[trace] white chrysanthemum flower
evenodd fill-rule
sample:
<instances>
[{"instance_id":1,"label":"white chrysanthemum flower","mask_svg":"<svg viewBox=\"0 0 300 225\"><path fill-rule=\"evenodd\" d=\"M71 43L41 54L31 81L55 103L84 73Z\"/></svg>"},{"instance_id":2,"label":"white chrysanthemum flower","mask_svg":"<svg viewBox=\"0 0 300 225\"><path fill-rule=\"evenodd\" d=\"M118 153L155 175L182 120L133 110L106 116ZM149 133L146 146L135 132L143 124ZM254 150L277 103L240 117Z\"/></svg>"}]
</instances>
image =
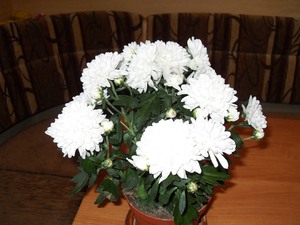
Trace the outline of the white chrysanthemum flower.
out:
<instances>
[{"instance_id":1,"label":"white chrysanthemum flower","mask_svg":"<svg viewBox=\"0 0 300 225\"><path fill-rule=\"evenodd\" d=\"M243 105L242 105L244 116L245 114L245 120L248 121L249 125L250 125L255 129L259 131L263 131L263 129L267 127L267 123L266 118L263 114L262 111L262 107L259 100L256 99L256 97L249 96L248 103L246 107Z\"/></svg>"},{"instance_id":2,"label":"white chrysanthemum flower","mask_svg":"<svg viewBox=\"0 0 300 225\"><path fill-rule=\"evenodd\" d=\"M181 90L180 85L184 82L185 78L186 77L182 74L170 74L167 76L165 76L165 79L166 81L164 85L167 86L172 87L178 90L178 91Z\"/></svg>"},{"instance_id":3,"label":"white chrysanthemum flower","mask_svg":"<svg viewBox=\"0 0 300 225\"><path fill-rule=\"evenodd\" d=\"M156 62L157 52L156 45L150 42L146 42L141 44L136 50L136 54L131 58L131 61L127 68L128 73L126 77L127 78L126 83L131 87L138 90L141 93L146 92L148 85L153 88L155 88L155 86L160 80L162 75L160 70Z\"/></svg>"},{"instance_id":4,"label":"white chrysanthemum flower","mask_svg":"<svg viewBox=\"0 0 300 225\"><path fill-rule=\"evenodd\" d=\"M177 43L175 42L168 42L156 41L155 43L157 46L158 53L157 58L156 60L158 65L161 69L162 70L162 74L165 80L165 85L168 86L176 88L178 90L180 90L179 84L180 85L184 82L184 77L183 73L187 70L187 66L190 59L189 57L190 57L185 48L184 48Z\"/></svg>"},{"instance_id":5,"label":"white chrysanthemum flower","mask_svg":"<svg viewBox=\"0 0 300 225\"><path fill-rule=\"evenodd\" d=\"M97 55L94 60L87 64L87 68L84 69L82 74L81 81L83 84L83 89L90 98L95 99L99 99L99 91L104 87L110 87L109 80L113 80L121 77L127 74L126 70L120 66L121 64L122 56L116 52L112 53L113 52L108 52L108 53Z\"/></svg>"},{"instance_id":6,"label":"white chrysanthemum flower","mask_svg":"<svg viewBox=\"0 0 300 225\"><path fill-rule=\"evenodd\" d=\"M192 111L197 108L201 108L197 112L197 117L201 115L204 119L209 116L210 118L223 124L225 122L224 119L229 116L229 110L231 110L231 107L235 107L235 103L237 100L236 91L229 86L221 76L212 76L208 74L199 74L199 72L195 72L196 75L192 75L187 79L187 83L181 86L182 90L177 93L180 95L187 95L181 100L185 103L184 107Z\"/></svg>"},{"instance_id":7,"label":"white chrysanthemum flower","mask_svg":"<svg viewBox=\"0 0 300 225\"><path fill-rule=\"evenodd\" d=\"M240 114L237 109L237 105L230 105L228 111L228 115L226 119L229 122L234 122L238 120L240 115Z\"/></svg>"},{"instance_id":8,"label":"white chrysanthemum flower","mask_svg":"<svg viewBox=\"0 0 300 225\"><path fill-rule=\"evenodd\" d=\"M123 58L126 63L129 63L133 57L135 54L136 56L136 52L139 46L136 42L132 42L127 45L125 45L123 50L122 53Z\"/></svg>"},{"instance_id":9,"label":"white chrysanthemum flower","mask_svg":"<svg viewBox=\"0 0 300 225\"><path fill-rule=\"evenodd\" d=\"M93 106L87 104L81 101L77 101L77 97L76 99L66 104L61 113L55 121L50 126L45 133L55 139L53 140L64 154L64 156L68 156L69 158L75 155L77 149L82 158L84 158L91 154L95 151L99 151L99 145L103 140L102 133L103 135L104 131L100 124L104 120L105 116L100 109L96 110Z\"/></svg>"},{"instance_id":10,"label":"white chrysanthemum flower","mask_svg":"<svg viewBox=\"0 0 300 225\"><path fill-rule=\"evenodd\" d=\"M149 173L153 175L156 178L161 175L160 182L166 179L170 174L177 175L184 179L188 178L186 172L193 173L201 173L201 169L198 161L203 159L203 157L195 153L192 140L191 139L190 130L191 126L188 122L184 122L181 120L174 120L170 119L168 120L162 120L157 123L154 123L146 128L139 142L137 142L137 148L136 153L139 158L143 156L146 160L149 167ZM132 159L132 164L135 165L135 158Z\"/></svg>"},{"instance_id":11,"label":"white chrysanthemum flower","mask_svg":"<svg viewBox=\"0 0 300 225\"><path fill-rule=\"evenodd\" d=\"M214 166L217 167L219 162L223 168L228 169L228 163L223 154L230 154L235 151L236 147L235 143L230 137L230 132L225 130L225 126L215 121L201 118L195 119L197 120L192 119L193 131L191 134L191 136L194 142L194 148L195 148L194 152L205 157L210 157L211 160Z\"/></svg>"},{"instance_id":12,"label":"white chrysanthemum flower","mask_svg":"<svg viewBox=\"0 0 300 225\"><path fill-rule=\"evenodd\" d=\"M191 68L193 70L201 72L201 73L206 72L207 68L210 67L209 57L208 56L206 47L203 45L200 39L194 39L194 37L191 38L187 40L187 51L191 54L192 58L189 62L189 68Z\"/></svg>"},{"instance_id":13,"label":"white chrysanthemum flower","mask_svg":"<svg viewBox=\"0 0 300 225\"><path fill-rule=\"evenodd\" d=\"M85 92L82 92L78 95L73 97L72 100L77 102L81 102L80 103L94 106L94 102L95 103L92 99L89 98Z\"/></svg>"}]
</instances>

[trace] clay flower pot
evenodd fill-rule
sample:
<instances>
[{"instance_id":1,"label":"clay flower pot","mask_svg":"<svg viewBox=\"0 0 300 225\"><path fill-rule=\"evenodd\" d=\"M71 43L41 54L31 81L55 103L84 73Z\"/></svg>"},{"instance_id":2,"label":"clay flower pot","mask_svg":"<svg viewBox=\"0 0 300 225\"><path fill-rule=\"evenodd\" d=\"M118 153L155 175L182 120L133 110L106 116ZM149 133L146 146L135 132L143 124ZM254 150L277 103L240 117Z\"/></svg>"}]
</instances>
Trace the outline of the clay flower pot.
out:
<instances>
[{"instance_id":1,"label":"clay flower pot","mask_svg":"<svg viewBox=\"0 0 300 225\"><path fill-rule=\"evenodd\" d=\"M125 196L130 208L130 210L128 213L125 224L128 225L175 225L174 220L172 219L165 219L154 217L143 212L134 206L130 200ZM206 214L211 198L210 198L207 204L200 209L199 211L200 219L194 221L194 225L207 225L205 214Z\"/></svg>"}]
</instances>

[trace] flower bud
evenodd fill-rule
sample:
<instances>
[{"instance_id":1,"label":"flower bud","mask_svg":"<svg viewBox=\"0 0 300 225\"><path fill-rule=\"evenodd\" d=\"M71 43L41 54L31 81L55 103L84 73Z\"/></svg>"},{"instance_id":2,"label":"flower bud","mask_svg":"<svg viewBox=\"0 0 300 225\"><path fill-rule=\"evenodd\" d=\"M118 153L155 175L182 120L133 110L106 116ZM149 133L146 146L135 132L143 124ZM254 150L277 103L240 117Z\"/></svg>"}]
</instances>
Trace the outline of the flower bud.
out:
<instances>
[{"instance_id":1,"label":"flower bud","mask_svg":"<svg viewBox=\"0 0 300 225\"><path fill-rule=\"evenodd\" d=\"M254 138L255 140L259 140L263 138L264 136L264 131L255 130L253 133Z\"/></svg>"},{"instance_id":2,"label":"flower bud","mask_svg":"<svg viewBox=\"0 0 300 225\"><path fill-rule=\"evenodd\" d=\"M205 113L202 109L198 107L199 108L194 109L192 113L193 113L193 116L196 120L198 117L202 118L206 118L207 117L207 113L206 115Z\"/></svg>"},{"instance_id":3,"label":"flower bud","mask_svg":"<svg viewBox=\"0 0 300 225\"><path fill-rule=\"evenodd\" d=\"M198 189L198 185L194 182L189 182L187 186L187 188L188 192L193 193L195 193Z\"/></svg>"},{"instance_id":4,"label":"flower bud","mask_svg":"<svg viewBox=\"0 0 300 225\"><path fill-rule=\"evenodd\" d=\"M101 123L101 127L103 128L105 133L108 134L110 133L114 130L114 126L113 122L107 119L104 119Z\"/></svg>"},{"instance_id":5,"label":"flower bud","mask_svg":"<svg viewBox=\"0 0 300 225\"><path fill-rule=\"evenodd\" d=\"M230 107L232 108L229 108L228 112L228 116L226 117L226 121L231 122L237 121L239 118L240 114L235 107Z\"/></svg>"},{"instance_id":6,"label":"flower bud","mask_svg":"<svg viewBox=\"0 0 300 225\"><path fill-rule=\"evenodd\" d=\"M113 161L110 159L106 159L103 163L102 161L102 166L105 168L111 168L113 165Z\"/></svg>"},{"instance_id":7,"label":"flower bud","mask_svg":"<svg viewBox=\"0 0 300 225\"><path fill-rule=\"evenodd\" d=\"M99 102L101 102L105 97L106 99L110 97L109 96L107 93L107 89L102 90L104 89L101 88L99 88L97 89L98 93L98 97L95 99Z\"/></svg>"},{"instance_id":8,"label":"flower bud","mask_svg":"<svg viewBox=\"0 0 300 225\"><path fill-rule=\"evenodd\" d=\"M171 118L171 119L176 117L177 113L176 112L173 108L169 108L171 109L168 109L165 113L166 118Z\"/></svg>"},{"instance_id":9,"label":"flower bud","mask_svg":"<svg viewBox=\"0 0 300 225\"><path fill-rule=\"evenodd\" d=\"M124 82L124 77L122 76L123 77L116 78L114 81L115 85L117 86L121 86Z\"/></svg>"}]
</instances>

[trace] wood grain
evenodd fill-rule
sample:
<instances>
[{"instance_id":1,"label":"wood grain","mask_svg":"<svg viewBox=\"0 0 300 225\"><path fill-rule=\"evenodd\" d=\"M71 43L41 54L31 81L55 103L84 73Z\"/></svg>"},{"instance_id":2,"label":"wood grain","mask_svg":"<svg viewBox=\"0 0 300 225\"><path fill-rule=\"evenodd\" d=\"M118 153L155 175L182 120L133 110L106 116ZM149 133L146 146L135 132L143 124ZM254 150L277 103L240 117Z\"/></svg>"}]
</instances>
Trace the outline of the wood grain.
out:
<instances>
[{"instance_id":1,"label":"wood grain","mask_svg":"<svg viewBox=\"0 0 300 225\"><path fill-rule=\"evenodd\" d=\"M245 144L245 148L241 151L239 158L232 158L233 164L230 169L231 177L226 183L226 188L217 188L210 208L207 214L208 225L251 225L255 224L272 225L298 225L300 220L300 181L299 176L300 166L299 161L300 157L299 152L300 120L269 118L266 133L266 138L261 142L250 141ZM105 207L100 208L93 204L97 196L95 192L95 188L91 188L86 194L81 204L72 225L94 225L98 224L123 225L128 209L127 203L122 199L118 205L109 202Z\"/></svg>"}]
</instances>

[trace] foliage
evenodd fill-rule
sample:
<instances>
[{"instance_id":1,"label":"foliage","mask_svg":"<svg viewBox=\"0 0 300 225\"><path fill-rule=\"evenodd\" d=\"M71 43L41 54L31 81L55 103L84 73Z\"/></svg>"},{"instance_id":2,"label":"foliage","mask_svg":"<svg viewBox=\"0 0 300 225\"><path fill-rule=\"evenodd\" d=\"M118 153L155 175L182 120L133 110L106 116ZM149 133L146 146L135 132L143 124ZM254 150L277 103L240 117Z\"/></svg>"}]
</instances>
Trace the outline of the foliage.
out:
<instances>
[{"instance_id":1,"label":"foliage","mask_svg":"<svg viewBox=\"0 0 300 225\"><path fill-rule=\"evenodd\" d=\"M183 48L176 43L148 42L139 44L133 43L125 47L122 54L108 53L97 56L83 72L82 80L84 92L68 103L62 113L46 132L52 136L64 154L72 157L78 149L79 172L72 180L77 184L71 194L75 194L86 187L94 185L101 174L101 181L97 186L98 197L94 204L101 204L104 200L117 201L123 190L134 192L141 204L155 207L160 206L166 208L173 216L176 225L189 225L199 217L198 211L205 205L213 194L215 186L224 185L224 181L229 178L228 171L228 154L238 155L236 149L242 148L244 140L262 138L266 123L258 101L250 96L248 105L243 107L244 113L240 115L235 104L236 98L234 89L225 84L224 80L210 66L205 48L200 40L189 39L187 48ZM242 138L235 127L255 130L250 137ZM178 130L170 129L171 125L179 126ZM155 146L162 149L151 149L153 142ZM149 135L157 138L149 141ZM168 132L175 136L169 136Z\"/></svg>"}]
</instances>

